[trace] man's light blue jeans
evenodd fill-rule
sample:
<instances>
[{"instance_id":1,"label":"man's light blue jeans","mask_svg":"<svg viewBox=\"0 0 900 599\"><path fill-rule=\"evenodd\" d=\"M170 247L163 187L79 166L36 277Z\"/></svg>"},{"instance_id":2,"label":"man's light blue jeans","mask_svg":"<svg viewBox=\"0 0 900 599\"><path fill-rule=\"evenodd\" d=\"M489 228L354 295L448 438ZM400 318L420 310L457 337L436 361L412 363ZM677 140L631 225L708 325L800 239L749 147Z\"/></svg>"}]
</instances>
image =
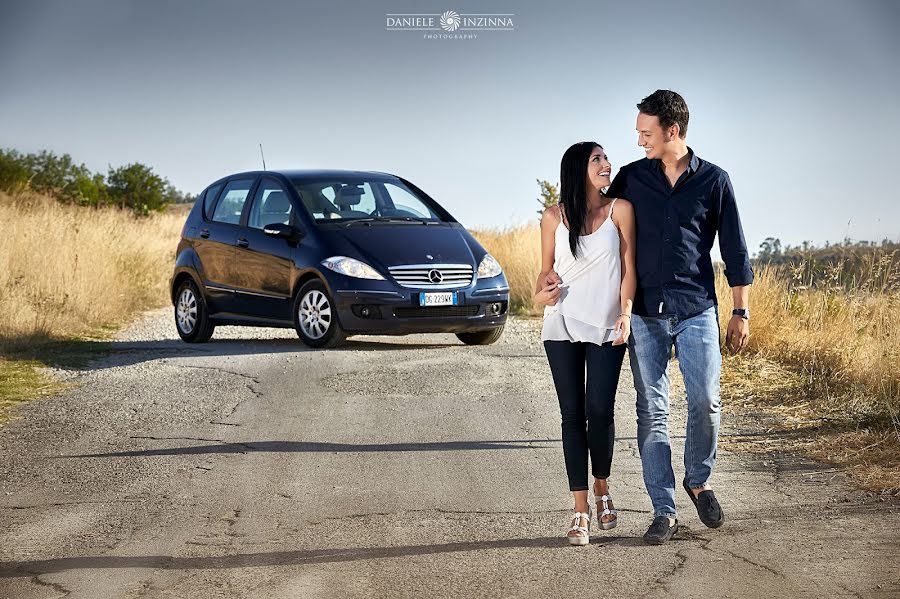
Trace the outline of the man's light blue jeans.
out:
<instances>
[{"instance_id":1,"label":"man's light blue jeans","mask_svg":"<svg viewBox=\"0 0 900 599\"><path fill-rule=\"evenodd\" d=\"M713 306L701 313L683 320L673 316L660 318L632 316L629 353L636 394L638 441L645 485L653 506L655 516L676 516L675 485L668 428L669 402L668 364L673 344L684 381L688 410L684 455L685 479L692 488L701 487L709 481L715 463L718 431L720 422L720 390L721 354L717 307Z\"/></svg>"}]
</instances>

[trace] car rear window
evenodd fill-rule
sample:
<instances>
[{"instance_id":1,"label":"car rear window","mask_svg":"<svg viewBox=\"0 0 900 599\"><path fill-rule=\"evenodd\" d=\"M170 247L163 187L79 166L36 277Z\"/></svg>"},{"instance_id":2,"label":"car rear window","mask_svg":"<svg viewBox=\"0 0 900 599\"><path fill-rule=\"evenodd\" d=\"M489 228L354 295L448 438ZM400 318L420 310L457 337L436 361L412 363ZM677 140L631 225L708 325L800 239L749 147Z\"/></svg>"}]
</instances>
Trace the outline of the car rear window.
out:
<instances>
[{"instance_id":1,"label":"car rear window","mask_svg":"<svg viewBox=\"0 0 900 599\"><path fill-rule=\"evenodd\" d=\"M223 191L221 197L217 203L212 218L213 221L231 224L239 224L242 212L254 180L252 179L240 179L228 182Z\"/></svg>"},{"instance_id":2,"label":"car rear window","mask_svg":"<svg viewBox=\"0 0 900 599\"><path fill-rule=\"evenodd\" d=\"M208 219L211 218L212 212L212 208L218 195L224 184L218 184L209 187L204 193L203 198L203 211L204 217Z\"/></svg>"}]
</instances>

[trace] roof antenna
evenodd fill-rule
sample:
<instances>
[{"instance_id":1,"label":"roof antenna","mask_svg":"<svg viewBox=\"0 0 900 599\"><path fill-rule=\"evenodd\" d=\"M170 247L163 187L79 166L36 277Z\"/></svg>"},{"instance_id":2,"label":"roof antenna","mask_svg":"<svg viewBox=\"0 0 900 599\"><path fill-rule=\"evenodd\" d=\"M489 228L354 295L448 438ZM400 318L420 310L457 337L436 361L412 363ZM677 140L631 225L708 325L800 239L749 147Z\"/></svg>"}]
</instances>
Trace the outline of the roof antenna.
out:
<instances>
[{"instance_id":1,"label":"roof antenna","mask_svg":"<svg viewBox=\"0 0 900 599\"><path fill-rule=\"evenodd\" d=\"M266 166L265 161L262 144L260 143L259 145L260 149L263 166L263 170L267 170Z\"/></svg>"}]
</instances>

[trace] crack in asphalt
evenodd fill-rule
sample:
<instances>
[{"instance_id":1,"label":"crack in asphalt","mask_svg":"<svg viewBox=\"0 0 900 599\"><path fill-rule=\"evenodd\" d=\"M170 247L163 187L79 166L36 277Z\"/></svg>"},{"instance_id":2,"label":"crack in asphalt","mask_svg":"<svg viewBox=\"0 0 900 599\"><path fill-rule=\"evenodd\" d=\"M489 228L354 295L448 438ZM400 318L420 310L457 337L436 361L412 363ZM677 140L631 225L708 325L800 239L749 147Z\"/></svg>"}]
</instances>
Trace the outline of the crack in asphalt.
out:
<instances>
[{"instance_id":1,"label":"crack in asphalt","mask_svg":"<svg viewBox=\"0 0 900 599\"><path fill-rule=\"evenodd\" d=\"M262 381L258 377L244 373L230 370L222 367L210 366L203 366L187 364L181 364L180 368L186 368L206 370L210 370L244 378L250 381L247 385L248 390L257 398L262 398L265 394L252 386L255 385L262 385ZM243 398L237 402L225 416L230 416L247 398Z\"/></svg>"},{"instance_id":2,"label":"crack in asphalt","mask_svg":"<svg viewBox=\"0 0 900 599\"><path fill-rule=\"evenodd\" d=\"M643 597L647 597L659 588L668 586L670 580L683 570L689 559L685 552L689 549L682 549L676 552L675 557L679 559L670 572L658 578ZM691 531L686 526L681 526L675 535L683 535L688 540L698 542L697 549L715 554L717 552L709 546L714 539L705 537ZM732 557L748 564L754 567L768 572L783 580L787 580L787 575L765 564L759 563L729 549L723 548L721 550Z\"/></svg>"},{"instance_id":3,"label":"crack in asphalt","mask_svg":"<svg viewBox=\"0 0 900 599\"><path fill-rule=\"evenodd\" d=\"M689 559L685 552L690 550L686 548L680 549L674 554L678 561L674 564L671 571L657 578L642 597L647 597L660 588L665 588L669 583L670 579L677 575L685 566ZM677 530L673 538L682 537L684 540L697 542L697 548L701 550L713 551L707 546L711 543L712 539L693 533L686 525L680 525Z\"/></svg>"},{"instance_id":4,"label":"crack in asphalt","mask_svg":"<svg viewBox=\"0 0 900 599\"><path fill-rule=\"evenodd\" d=\"M676 561L673 565L672 570L659 577L651 584L646 593L642 594L642 598L648 597L653 593L660 588L664 588L668 585L668 581L678 573L684 566L687 562L688 558L684 553L685 550L678 550L675 554Z\"/></svg>"},{"instance_id":5,"label":"crack in asphalt","mask_svg":"<svg viewBox=\"0 0 900 599\"><path fill-rule=\"evenodd\" d=\"M774 575L782 579L787 579L785 574L771 567L761 563L756 562L746 557L728 549L723 549L724 552L739 560L751 565L769 572ZM703 547L710 551L713 550Z\"/></svg>"},{"instance_id":6,"label":"crack in asphalt","mask_svg":"<svg viewBox=\"0 0 900 599\"><path fill-rule=\"evenodd\" d=\"M722 551L733 557L757 568L765 570L782 579L786 580L787 576L782 572L775 569L765 564L756 562L744 556L726 548L722 548ZM713 539L706 537L685 529L684 533L690 538L701 542L700 549L713 553L717 552L709 547Z\"/></svg>"},{"instance_id":7,"label":"crack in asphalt","mask_svg":"<svg viewBox=\"0 0 900 599\"><path fill-rule=\"evenodd\" d=\"M862 593L853 590L836 580L833 580L835 584L842 589L858 599L865 599Z\"/></svg>"},{"instance_id":8,"label":"crack in asphalt","mask_svg":"<svg viewBox=\"0 0 900 599\"><path fill-rule=\"evenodd\" d=\"M72 592L71 590L60 584L56 583L43 581L40 577L47 574L43 573L30 571L24 573L31 576L30 580L35 584L39 586L52 588L54 590L62 594L57 597L68 597Z\"/></svg>"}]
</instances>

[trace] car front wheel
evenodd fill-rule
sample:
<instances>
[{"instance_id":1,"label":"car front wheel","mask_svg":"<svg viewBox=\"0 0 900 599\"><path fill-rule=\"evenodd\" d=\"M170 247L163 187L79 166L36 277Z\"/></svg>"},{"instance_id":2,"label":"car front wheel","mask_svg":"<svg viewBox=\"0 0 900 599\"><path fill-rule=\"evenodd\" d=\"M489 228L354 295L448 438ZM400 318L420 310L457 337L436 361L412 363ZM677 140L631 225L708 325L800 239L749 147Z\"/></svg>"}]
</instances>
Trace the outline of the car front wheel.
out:
<instances>
[{"instance_id":1,"label":"car front wheel","mask_svg":"<svg viewBox=\"0 0 900 599\"><path fill-rule=\"evenodd\" d=\"M297 295L294 304L294 321L296 330L303 343L310 347L317 348L331 348L340 346L346 339L346 334L338 323L336 307L323 283L318 280L311 280L303 285Z\"/></svg>"},{"instance_id":2,"label":"car front wheel","mask_svg":"<svg viewBox=\"0 0 900 599\"><path fill-rule=\"evenodd\" d=\"M189 343L202 343L207 341L212 337L215 327L210 321L206 302L193 280L187 279L179 285L176 295L175 312L175 321L177 330L182 340Z\"/></svg>"},{"instance_id":3,"label":"car front wheel","mask_svg":"<svg viewBox=\"0 0 900 599\"><path fill-rule=\"evenodd\" d=\"M464 333L457 333L456 335L458 339L467 345L487 345L492 344L500 338L505 327L501 326L499 327L483 331Z\"/></svg>"}]
</instances>

